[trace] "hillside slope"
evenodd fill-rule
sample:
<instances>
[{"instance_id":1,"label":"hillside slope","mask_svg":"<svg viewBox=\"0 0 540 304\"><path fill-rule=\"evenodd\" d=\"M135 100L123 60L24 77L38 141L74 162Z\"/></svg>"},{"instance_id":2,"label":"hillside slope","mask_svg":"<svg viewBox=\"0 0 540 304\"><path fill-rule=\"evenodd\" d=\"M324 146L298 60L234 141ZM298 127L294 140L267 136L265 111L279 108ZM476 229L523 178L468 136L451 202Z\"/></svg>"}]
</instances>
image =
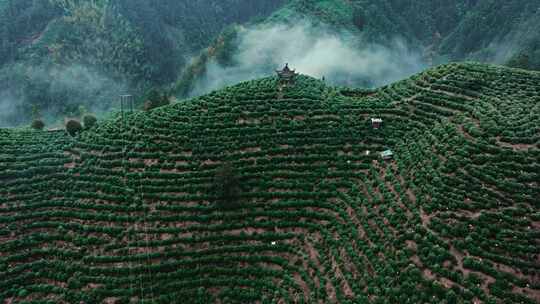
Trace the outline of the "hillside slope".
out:
<instances>
[{"instance_id":1,"label":"hillside slope","mask_svg":"<svg viewBox=\"0 0 540 304\"><path fill-rule=\"evenodd\" d=\"M539 69L540 63L535 55L538 54L540 35L533 29L538 28L540 20L540 0L512 0L503 2L487 0L359 0L352 1L342 0L292 0L285 6L276 11L269 19L273 21L287 21L295 16L333 25L338 30L346 30L358 33L369 42L385 43L397 37L401 37L411 43L434 49L438 55L448 57L452 60L480 60L486 62L504 63L514 56L523 53L528 55L530 68Z\"/></svg>"},{"instance_id":2,"label":"hillside slope","mask_svg":"<svg viewBox=\"0 0 540 304\"><path fill-rule=\"evenodd\" d=\"M99 113L110 109L112 101L125 92L140 96L151 87L172 88L174 95L183 98L199 93L197 85L213 63L236 66L235 58L244 46L235 42L234 25L254 25L264 27L282 24L298 25L300 19L322 27L314 29L316 38L327 31L336 33L338 38L351 43L352 50L360 50L372 44L388 47L388 52L396 51L401 59L401 46L415 54L414 59L423 58L426 64L465 60L508 64L514 67L540 69L540 37L537 30L540 19L540 0L513 0L507 1L469 0L231 0L178 1L116 0L83 1L78 0L0 0L0 126L16 126L32 122L32 110L37 107L48 124L58 122L66 116L78 116L86 110ZM338 73L339 77L326 77L341 85L374 86L372 78ZM229 82L254 78L259 64L265 70L276 68L273 60L260 60L243 68L248 75ZM404 69L406 77L421 70L423 63L420 68ZM330 51L326 58L340 58L341 54ZM295 47L299 53L316 46ZM355 58L366 58L367 54L360 52ZM377 57L370 60L374 66L380 61ZM208 76L221 79L221 74ZM279 40L269 46L273 49Z\"/></svg>"},{"instance_id":3,"label":"hillside slope","mask_svg":"<svg viewBox=\"0 0 540 304\"><path fill-rule=\"evenodd\" d=\"M204 96L144 113L138 112L104 122L72 139L63 133L0 129L0 302L111 303L145 302L154 303L423 303L537 303L540 299L540 267L538 251L540 237L540 149L540 73L476 64L453 64L437 67L403 81L373 91L328 87L324 82L302 75L293 88L279 89L273 77L242 83ZM231 185L230 199L225 201L215 182ZM395 152L394 160L382 161L377 153L389 148ZM384 119L382 128L374 131L369 122L373 116Z\"/></svg>"},{"instance_id":4,"label":"hillside slope","mask_svg":"<svg viewBox=\"0 0 540 304\"><path fill-rule=\"evenodd\" d=\"M235 23L244 23L255 17L267 15L281 6L282 0L272 2L257 0L253 1L237 0L177 1L165 0L157 2L151 2L139 0L102 0L98 1L54 0L39 1L25 0L3 0L0 4L0 65L12 61L29 61L34 64L49 63L48 56L53 56L53 63L64 65L75 64L91 64L110 73L125 74L122 76L135 81L148 81L154 84L168 83L174 79L187 60L209 44L225 26Z\"/></svg>"},{"instance_id":5,"label":"hillside slope","mask_svg":"<svg viewBox=\"0 0 540 304\"><path fill-rule=\"evenodd\" d=\"M215 78L222 79L226 78L223 74L238 74L230 83L253 78L253 75L260 75L259 69L269 70L285 62L298 65L307 58L313 59L305 65L321 66L327 79L338 85L349 85L365 87L378 86L376 70L358 76L360 70L370 70L370 66L379 66L392 61L385 55L392 54L401 59L391 64L401 80L433 64L471 60L487 63L505 64L509 66L536 70L540 69L540 36L536 30L540 23L540 0L513 0L504 2L487 0L324 0L290 0L267 18L250 24L247 28L242 26L229 28L183 71L173 88L173 92L180 98L200 94L200 86ZM345 69L335 74L341 60L350 61L361 57L371 63L366 67L357 67L356 72ZM356 55L347 59L339 50L345 47ZM260 60L251 62L251 53L262 54ZM329 47L334 41L331 37L340 41L340 48ZM413 68L397 65L411 61L415 63ZM324 58L317 58L317 51L328 53ZM220 66L227 71L222 73L214 68ZM255 33L261 37L255 41L251 36ZM302 34L292 35L300 29ZM310 44L311 39L320 42ZM325 66L321 61L332 63ZM356 61L351 65L359 65Z\"/></svg>"}]
</instances>

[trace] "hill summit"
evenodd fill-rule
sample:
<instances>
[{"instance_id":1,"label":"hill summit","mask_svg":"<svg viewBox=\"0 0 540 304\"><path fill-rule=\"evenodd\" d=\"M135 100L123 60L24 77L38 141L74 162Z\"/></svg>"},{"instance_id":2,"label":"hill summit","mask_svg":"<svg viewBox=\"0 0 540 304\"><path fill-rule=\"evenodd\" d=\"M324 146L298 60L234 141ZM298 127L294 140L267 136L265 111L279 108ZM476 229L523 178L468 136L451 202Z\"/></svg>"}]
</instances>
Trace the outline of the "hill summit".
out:
<instances>
[{"instance_id":1,"label":"hill summit","mask_svg":"<svg viewBox=\"0 0 540 304\"><path fill-rule=\"evenodd\" d=\"M277 76L242 83L188 101L108 120L73 138L62 132L0 130L0 302L53 303L486 303L537 303L540 299L539 235L540 231L539 184L540 73L471 63L439 66L405 80L372 91L327 86L323 81L301 75L280 91Z\"/></svg>"}]
</instances>

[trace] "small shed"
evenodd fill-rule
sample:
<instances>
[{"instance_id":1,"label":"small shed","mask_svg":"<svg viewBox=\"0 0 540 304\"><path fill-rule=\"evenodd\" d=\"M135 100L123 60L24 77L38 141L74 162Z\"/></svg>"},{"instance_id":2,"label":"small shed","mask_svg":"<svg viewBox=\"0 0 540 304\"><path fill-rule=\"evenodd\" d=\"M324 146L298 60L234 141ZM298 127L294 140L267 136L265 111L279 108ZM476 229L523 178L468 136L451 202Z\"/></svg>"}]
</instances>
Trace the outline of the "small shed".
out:
<instances>
[{"instance_id":1,"label":"small shed","mask_svg":"<svg viewBox=\"0 0 540 304\"><path fill-rule=\"evenodd\" d=\"M388 160L393 159L394 154L392 150L386 150L382 152L381 151L380 155L383 160Z\"/></svg>"},{"instance_id":2,"label":"small shed","mask_svg":"<svg viewBox=\"0 0 540 304\"><path fill-rule=\"evenodd\" d=\"M373 129L379 129L381 127L383 120L380 118L371 118L371 122Z\"/></svg>"}]
</instances>

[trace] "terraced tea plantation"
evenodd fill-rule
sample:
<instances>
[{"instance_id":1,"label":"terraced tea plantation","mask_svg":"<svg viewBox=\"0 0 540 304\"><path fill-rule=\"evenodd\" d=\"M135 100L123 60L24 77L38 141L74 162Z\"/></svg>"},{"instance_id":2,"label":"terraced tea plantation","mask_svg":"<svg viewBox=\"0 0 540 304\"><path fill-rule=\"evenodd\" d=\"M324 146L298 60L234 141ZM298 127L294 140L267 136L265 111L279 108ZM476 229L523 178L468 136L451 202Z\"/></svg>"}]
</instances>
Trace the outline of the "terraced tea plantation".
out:
<instances>
[{"instance_id":1,"label":"terraced tea plantation","mask_svg":"<svg viewBox=\"0 0 540 304\"><path fill-rule=\"evenodd\" d=\"M294 86L280 90L275 77L243 83L188 101L100 122L98 126L73 138L63 132L0 130L0 303L540 303L540 73L474 64L443 65L395 84L372 91L330 87L315 79L301 75ZM378 153L390 149L394 159L382 160ZM382 127L374 130L370 118L382 118Z\"/></svg>"}]
</instances>

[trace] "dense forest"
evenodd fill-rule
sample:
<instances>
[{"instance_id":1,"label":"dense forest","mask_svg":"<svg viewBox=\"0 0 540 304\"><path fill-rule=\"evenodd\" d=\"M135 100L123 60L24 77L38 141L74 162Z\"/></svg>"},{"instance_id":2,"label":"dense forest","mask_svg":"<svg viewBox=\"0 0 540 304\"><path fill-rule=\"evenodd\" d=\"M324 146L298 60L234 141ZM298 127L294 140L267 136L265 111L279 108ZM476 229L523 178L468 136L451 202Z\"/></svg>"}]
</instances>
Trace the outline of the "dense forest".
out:
<instances>
[{"instance_id":1,"label":"dense forest","mask_svg":"<svg viewBox=\"0 0 540 304\"><path fill-rule=\"evenodd\" d=\"M184 1L105 0L97 1L56 0L41 1L25 0L3 0L0 4L0 104L3 108L14 107L12 114L2 123L13 124L28 121L31 107L36 106L52 114L78 115L82 105L92 109L107 109L114 98L123 91L129 90L140 93L154 86L162 86L174 81L185 64L202 49L226 26L233 23L242 23L258 16L264 16L278 7L281 1L250 0Z\"/></svg>"},{"instance_id":2,"label":"dense forest","mask_svg":"<svg viewBox=\"0 0 540 304\"><path fill-rule=\"evenodd\" d=\"M333 84L366 87L378 86L406 77L431 65L452 61L471 60L489 62L530 69L540 69L540 36L535 29L540 21L540 1L520 0L503 1L475 0L400 1L396 0L280 0L276 1L220 0L191 1L97 0L88 1L68 0L0 0L0 113L0 125L11 126L28 123L37 115L52 123L66 116L79 116L87 112L106 112L116 101L118 95L127 92L136 95L141 107L147 91L155 87L179 98L201 93L240 81L269 74L286 59L286 54L272 59L246 62L238 58L245 49L245 36L255 29L268 28L279 25L294 26L301 21L310 23L313 45L294 45L298 48L315 48L319 31L328 32L327 37L337 37L359 57L365 57L367 61L381 58L380 52L390 53L380 60L386 61L389 67L364 71L360 76L350 71L323 71ZM401 57L412 58L391 77L381 77L377 74L392 74L390 67L398 65ZM215 81L207 86L208 78Z\"/></svg>"},{"instance_id":3,"label":"dense forest","mask_svg":"<svg viewBox=\"0 0 540 304\"><path fill-rule=\"evenodd\" d=\"M512 0L508 1L474 0L362 0L351 1L331 0L318 1L314 0L293 1L285 10L294 10L328 23L349 28L353 25L371 41L380 41L397 35L427 47L433 45L438 55L447 57L452 60L475 59L485 61L499 61L498 64L525 54L531 60L521 67L540 69L539 48L540 36L536 30L540 21L540 0Z\"/></svg>"},{"instance_id":4,"label":"dense forest","mask_svg":"<svg viewBox=\"0 0 540 304\"><path fill-rule=\"evenodd\" d=\"M422 60L412 69L405 67L403 73L397 73L402 78L429 66L452 61L465 61L469 60L501 64L519 68L532 69L540 69L540 36L535 29L540 22L540 0L531 1L515 0L503 2L482 0L440 0L436 1L360 0L355 1L333 0L298 0L291 1L264 20L257 22L252 28L266 28L282 24L293 27L300 21L308 21L312 29L306 35L320 36L320 33L329 32L341 38L354 49L359 50L357 57L364 56L376 63L380 56L369 56L373 45L379 45L386 48L379 48L374 52L379 53L390 50L396 57L410 60L411 53ZM198 94L197 85L207 78L211 78L216 71L208 67L216 64L225 67L237 65L241 66L240 70L247 70L242 64L243 59L234 57L246 47L241 38L246 32L243 27L236 27L225 32L183 72L173 89L174 93L179 96L187 96L194 91ZM361 75L355 75L362 67L358 67L355 72L346 71L345 75L333 75L334 84L370 87L381 85L369 71ZM252 69L271 70L275 62L265 65L263 69L258 65ZM398 69L399 62L393 62L388 58L383 58ZM244 73L244 80L249 79L253 73ZM229 84L236 82L238 78L233 77ZM391 78L385 84L396 80ZM228 72L238 72L230 68ZM361 50L369 50L367 54ZM311 45L303 48L309 49Z\"/></svg>"}]
</instances>

